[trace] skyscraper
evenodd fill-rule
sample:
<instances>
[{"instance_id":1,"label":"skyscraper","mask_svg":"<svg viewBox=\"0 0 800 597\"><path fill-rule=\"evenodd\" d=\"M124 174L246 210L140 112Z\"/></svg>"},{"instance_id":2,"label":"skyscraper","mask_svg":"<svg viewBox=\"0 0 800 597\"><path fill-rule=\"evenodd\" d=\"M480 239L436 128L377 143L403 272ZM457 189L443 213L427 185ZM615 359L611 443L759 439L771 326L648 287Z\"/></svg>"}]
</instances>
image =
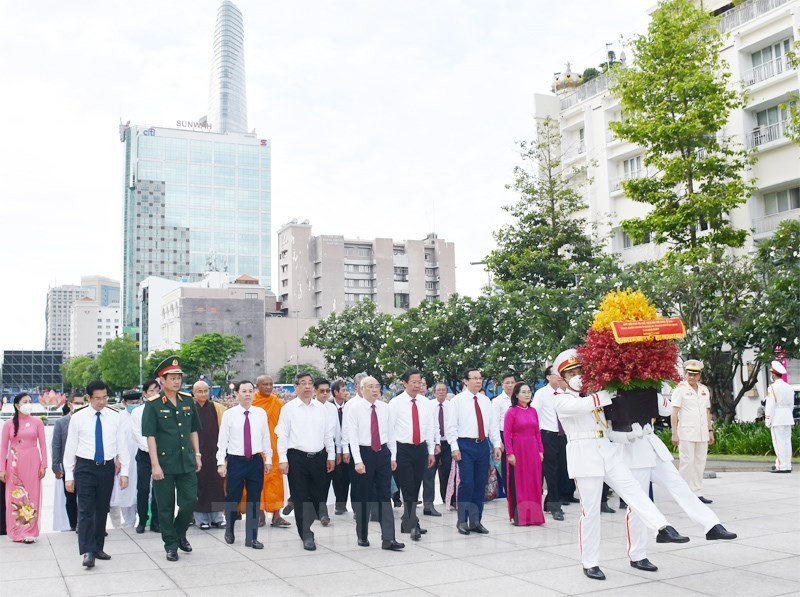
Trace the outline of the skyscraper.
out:
<instances>
[{"instance_id":1,"label":"skyscraper","mask_svg":"<svg viewBox=\"0 0 800 597\"><path fill-rule=\"evenodd\" d=\"M244 60L244 38L242 12L231 1L225 0L218 10L214 36L210 89L208 121L217 132L247 132L247 109Z\"/></svg>"},{"instance_id":2,"label":"skyscraper","mask_svg":"<svg viewBox=\"0 0 800 597\"><path fill-rule=\"evenodd\" d=\"M153 275L177 280L198 281L207 271L225 271L238 276L245 274L258 278L262 286L269 290L271 275L270 142L246 130L242 17L236 6L226 0L219 9L214 41L214 61L210 118L194 122L177 119L174 128L120 124L120 139L125 145L123 284L123 324L126 335L136 335L139 331L138 285L145 277Z\"/></svg>"}]
</instances>

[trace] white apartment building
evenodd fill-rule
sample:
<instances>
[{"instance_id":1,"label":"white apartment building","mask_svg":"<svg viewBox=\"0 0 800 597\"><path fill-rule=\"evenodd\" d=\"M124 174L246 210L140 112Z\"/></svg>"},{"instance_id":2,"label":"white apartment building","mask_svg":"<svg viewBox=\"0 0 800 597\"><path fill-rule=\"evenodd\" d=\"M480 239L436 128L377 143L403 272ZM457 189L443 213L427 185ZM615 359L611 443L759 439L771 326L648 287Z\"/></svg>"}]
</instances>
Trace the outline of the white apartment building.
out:
<instances>
[{"instance_id":1,"label":"white apartment building","mask_svg":"<svg viewBox=\"0 0 800 597\"><path fill-rule=\"evenodd\" d=\"M735 6L723 0L704 0L705 9L720 16L719 28L724 33L724 45L721 55L732 71L731 83L746 90L749 98L746 106L732 113L722 134L757 152L758 161L745 176L755 179L756 188L745 204L729 215L737 228L754 230L741 252L751 252L759 241L769 237L783 219L800 218L800 147L786 136L787 114L783 105L800 91L800 72L787 64L786 55L800 35L800 0L747 0ZM621 119L621 107L609 90L609 77L604 75L581 84L577 75L567 72L556 77L554 95L537 94L533 100L536 120L552 117L560 123L563 167L586 167L586 179L578 182L584 191L588 207L582 215L604 234L609 234L608 249L619 254L624 264L662 257L664 248L649 242L635 246L619 226L622 220L645 215L649 207L625 197L622 180L654 175L643 166L644 152L641 147L615 137L609 129L609 122ZM753 418L758 404L757 396L765 396L767 382L764 378L751 398L741 401L739 417L746 420ZM790 378L800 378L800 362L790 362Z\"/></svg>"},{"instance_id":2,"label":"white apartment building","mask_svg":"<svg viewBox=\"0 0 800 597\"><path fill-rule=\"evenodd\" d=\"M312 236L310 222L293 220L278 231L279 260L279 277L277 293L281 311L285 314L302 318L322 318L367 298L375 302L381 312L396 314L418 305L425 300L445 300L455 292L455 267L454 244L438 238L433 232L421 240L395 241L391 239L346 239L342 236L326 235Z\"/></svg>"},{"instance_id":3,"label":"white apartment building","mask_svg":"<svg viewBox=\"0 0 800 597\"><path fill-rule=\"evenodd\" d=\"M73 357L83 355L96 355L100 353L104 345L108 340L118 337L122 333L120 325L120 306L118 302L104 307L100 301L93 299L88 295L72 303L70 322L71 331L69 355Z\"/></svg>"}]
</instances>

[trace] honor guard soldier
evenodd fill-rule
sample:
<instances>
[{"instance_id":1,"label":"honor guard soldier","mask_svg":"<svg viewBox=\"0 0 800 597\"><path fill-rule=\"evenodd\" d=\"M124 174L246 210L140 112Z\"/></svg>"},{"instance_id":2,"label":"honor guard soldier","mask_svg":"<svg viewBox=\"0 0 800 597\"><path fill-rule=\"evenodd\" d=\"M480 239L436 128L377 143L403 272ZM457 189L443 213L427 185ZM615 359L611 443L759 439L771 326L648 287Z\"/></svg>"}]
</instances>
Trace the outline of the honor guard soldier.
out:
<instances>
[{"instance_id":1,"label":"honor guard soldier","mask_svg":"<svg viewBox=\"0 0 800 597\"><path fill-rule=\"evenodd\" d=\"M773 445L776 456L776 460L771 472L776 473L791 473L792 468L791 453L792 455L791 433L794 422L793 414L794 398L794 393L791 387L782 377L788 372L780 361L772 361L771 366L771 376L773 381L768 390L768 394L765 406L765 424L771 431Z\"/></svg>"},{"instance_id":2,"label":"honor guard soldier","mask_svg":"<svg viewBox=\"0 0 800 597\"><path fill-rule=\"evenodd\" d=\"M163 389L148 401L142 416L142 433L147 439L162 537L169 562L178 560L177 548L190 553L193 549L185 537L190 524L197 501L197 473L201 467L198 432L200 428L200 420L191 394L180 392L183 374L177 356L170 356L157 367L155 373ZM178 511L175 515L176 494Z\"/></svg>"},{"instance_id":3,"label":"honor guard soldier","mask_svg":"<svg viewBox=\"0 0 800 597\"><path fill-rule=\"evenodd\" d=\"M582 383L582 368L575 349L562 351L555 359L553 367L563 379L563 386L554 397L556 412L567 436L567 465L570 478L574 479L579 492L582 511L579 527L580 555L585 575L591 579L605 580L605 575L599 567L600 527L600 515L601 497L604 480L630 507L650 530L658 531L657 542L686 543L690 538L682 536L673 528L644 492L622 460L622 455L607 437L608 424L604 416L603 407L611 404L611 395L604 391L586 396L580 394Z\"/></svg>"}]
</instances>

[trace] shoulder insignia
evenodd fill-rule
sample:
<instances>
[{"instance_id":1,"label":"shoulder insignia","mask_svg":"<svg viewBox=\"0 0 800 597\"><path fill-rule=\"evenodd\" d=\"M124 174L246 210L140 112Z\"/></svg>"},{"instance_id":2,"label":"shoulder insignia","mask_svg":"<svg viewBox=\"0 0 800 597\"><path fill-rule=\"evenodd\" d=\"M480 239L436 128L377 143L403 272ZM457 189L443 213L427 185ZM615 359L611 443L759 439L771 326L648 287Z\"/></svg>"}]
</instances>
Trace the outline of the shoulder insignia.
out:
<instances>
[{"instance_id":1,"label":"shoulder insignia","mask_svg":"<svg viewBox=\"0 0 800 597\"><path fill-rule=\"evenodd\" d=\"M159 394L156 394L146 399L149 402L155 400L159 397Z\"/></svg>"},{"instance_id":2,"label":"shoulder insignia","mask_svg":"<svg viewBox=\"0 0 800 597\"><path fill-rule=\"evenodd\" d=\"M89 403L87 402L82 405L78 406L76 406L73 410L73 414L85 409L86 408L89 406Z\"/></svg>"},{"instance_id":3,"label":"shoulder insignia","mask_svg":"<svg viewBox=\"0 0 800 597\"><path fill-rule=\"evenodd\" d=\"M106 408L114 412L118 413L120 412L118 407L116 406L106 405L105 409Z\"/></svg>"}]
</instances>

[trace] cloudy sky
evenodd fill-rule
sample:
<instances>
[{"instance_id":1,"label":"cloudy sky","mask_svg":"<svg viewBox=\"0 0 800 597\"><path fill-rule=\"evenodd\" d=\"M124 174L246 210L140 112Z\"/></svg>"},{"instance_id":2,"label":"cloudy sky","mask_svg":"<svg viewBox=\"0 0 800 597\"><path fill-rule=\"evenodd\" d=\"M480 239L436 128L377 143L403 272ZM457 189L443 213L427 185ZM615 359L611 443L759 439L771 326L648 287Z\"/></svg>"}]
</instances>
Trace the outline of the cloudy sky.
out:
<instances>
[{"instance_id":1,"label":"cloudy sky","mask_svg":"<svg viewBox=\"0 0 800 597\"><path fill-rule=\"evenodd\" d=\"M486 281L486 271L469 263L481 260L493 248L492 232L508 221L501 207L515 199L505 188L519 159L514 142L533 135L533 93L548 93L553 74L570 61L576 71L603 62L606 44L645 30L653 0L568 0L564 2L533 0L294 0L290 2L236 1L244 16L249 126L272 141L272 233L291 218L310 219L314 232L359 237L423 238L431 230L456 243L457 285L461 293L476 294ZM170 127L177 120L194 120L207 112L211 47L218 0L83 0L79 2L0 0L0 105L4 114L0 145L0 209L3 287L0 291L0 349L43 349L47 287L78 282L82 275L97 274L122 278L122 184L123 148L118 135L119 121Z\"/></svg>"}]
</instances>

